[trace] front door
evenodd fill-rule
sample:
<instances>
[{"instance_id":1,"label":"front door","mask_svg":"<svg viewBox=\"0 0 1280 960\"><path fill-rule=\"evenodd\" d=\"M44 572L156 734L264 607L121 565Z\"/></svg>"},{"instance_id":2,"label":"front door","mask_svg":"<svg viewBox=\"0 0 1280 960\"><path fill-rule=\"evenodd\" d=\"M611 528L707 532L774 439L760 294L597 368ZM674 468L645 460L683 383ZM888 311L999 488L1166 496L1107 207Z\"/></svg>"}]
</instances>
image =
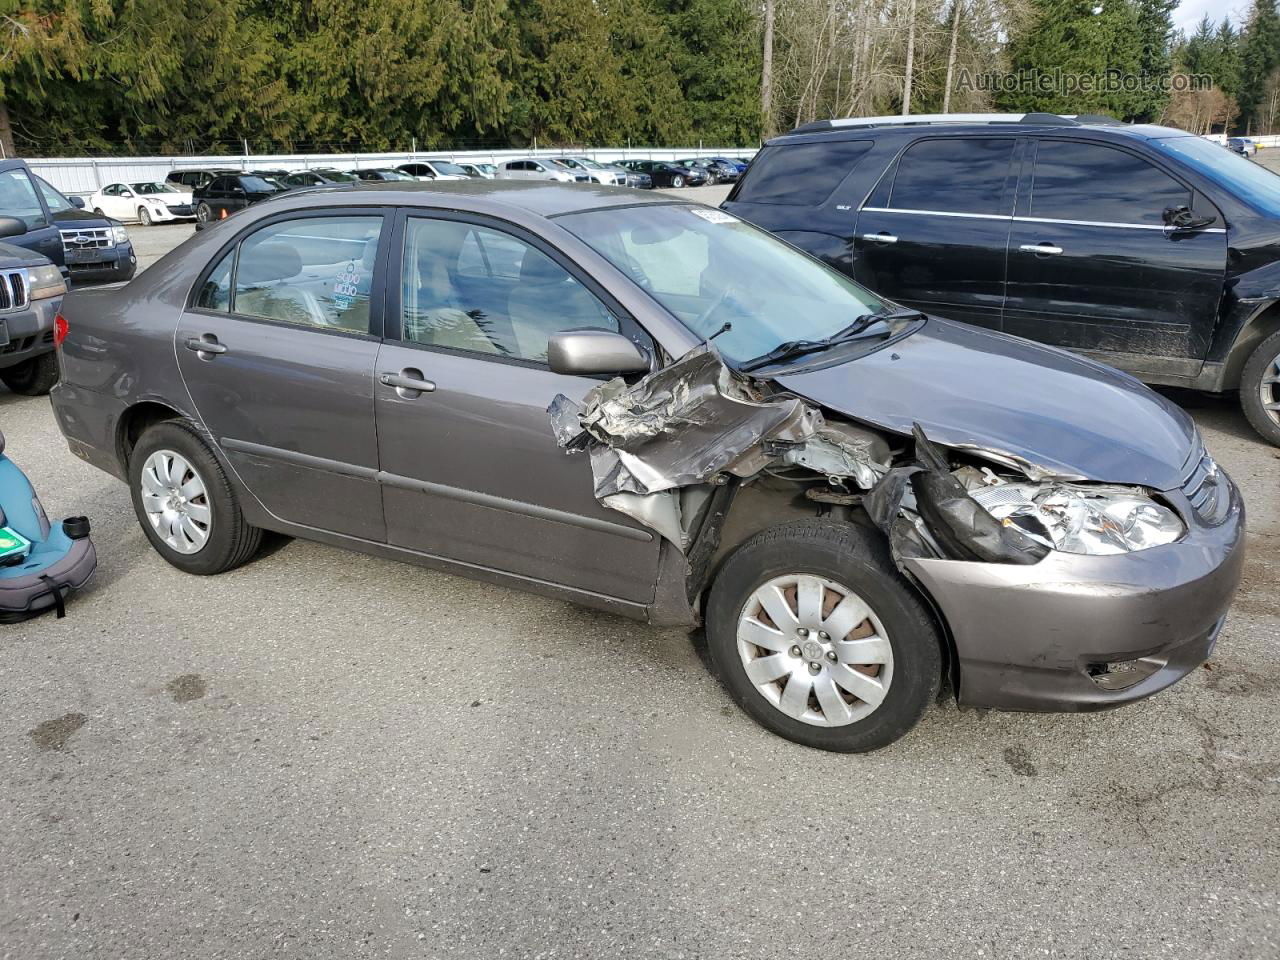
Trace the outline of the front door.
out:
<instances>
[{"instance_id":1,"label":"front door","mask_svg":"<svg viewBox=\"0 0 1280 960\"><path fill-rule=\"evenodd\" d=\"M65 260L60 232L52 221L50 213L38 195L37 187L21 160L0 161L0 216L11 217L21 220L26 225L26 233L15 237L5 238L4 242L34 250L60 266Z\"/></svg>"},{"instance_id":2,"label":"front door","mask_svg":"<svg viewBox=\"0 0 1280 960\"><path fill-rule=\"evenodd\" d=\"M1017 176L1014 158L1016 140L1010 137L923 139L912 144L876 187L857 217L853 276L879 294L914 309L999 330L1005 291L1005 258Z\"/></svg>"},{"instance_id":3,"label":"front door","mask_svg":"<svg viewBox=\"0 0 1280 960\"><path fill-rule=\"evenodd\" d=\"M183 378L197 413L245 485L270 513L288 522L380 542L384 540L373 404L373 380L381 320L374 291L376 256L384 218L380 214L345 210L306 216L293 214L256 228L224 251L200 285L177 327L175 349Z\"/></svg>"},{"instance_id":4,"label":"front door","mask_svg":"<svg viewBox=\"0 0 1280 960\"><path fill-rule=\"evenodd\" d=\"M1034 172L1024 177L1010 240L1005 330L1018 335L1089 353L1136 374L1195 376L1203 363L1223 289L1227 251L1225 225L1215 209L1188 186L1139 155L1114 147L1084 141L1041 140L1023 168ZM1174 233L1163 225L1163 210L1182 204L1217 219L1205 229Z\"/></svg>"},{"instance_id":5,"label":"front door","mask_svg":"<svg viewBox=\"0 0 1280 960\"><path fill-rule=\"evenodd\" d=\"M377 361L376 410L388 543L468 564L636 602L653 600L659 544L651 531L595 501L590 464L583 454L567 455L554 441L546 409L558 393L578 400L600 380L554 374L546 365L547 336L562 329L601 328L639 334L617 307L609 307L540 242L478 219L410 217L404 220L401 289L390 298L388 334Z\"/></svg>"}]
</instances>

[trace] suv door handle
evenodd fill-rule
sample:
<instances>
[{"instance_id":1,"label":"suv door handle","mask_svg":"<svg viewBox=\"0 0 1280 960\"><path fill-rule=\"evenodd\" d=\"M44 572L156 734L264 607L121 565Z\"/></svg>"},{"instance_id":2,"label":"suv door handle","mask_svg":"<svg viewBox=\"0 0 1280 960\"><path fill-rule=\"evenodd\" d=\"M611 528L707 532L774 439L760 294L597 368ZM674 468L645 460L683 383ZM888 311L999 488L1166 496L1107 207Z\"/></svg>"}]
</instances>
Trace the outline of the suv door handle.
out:
<instances>
[{"instance_id":1,"label":"suv door handle","mask_svg":"<svg viewBox=\"0 0 1280 960\"><path fill-rule=\"evenodd\" d=\"M415 399L422 393L435 391L436 385L432 382L425 379L421 371L415 368L404 368L398 373L384 372L379 375L379 382L384 385L395 388L398 395L405 399Z\"/></svg>"},{"instance_id":2,"label":"suv door handle","mask_svg":"<svg viewBox=\"0 0 1280 960\"><path fill-rule=\"evenodd\" d=\"M1063 248L1047 242L1042 242L1038 244L1024 244L1020 245L1020 250L1026 252L1031 252L1040 255L1059 255L1064 252Z\"/></svg>"},{"instance_id":3,"label":"suv door handle","mask_svg":"<svg viewBox=\"0 0 1280 960\"><path fill-rule=\"evenodd\" d=\"M185 340L185 345L187 349L197 352L200 359L205 360L212 360L214 356L227 353L229 348L219 342L214 334L207 333L199 337L190 337Z\"/></svg>"},{"instance_id":4,"label":"suv door handle","mask_svg":"<svg viewBox=\"0 0 1280 960\"><path fill-rule=\"evenodd\" d=\"M890 244L898 242L898 238L886 232L882 232L874 234L863 234L863 239L874 242Z\"/></svg>"}]
</instances>

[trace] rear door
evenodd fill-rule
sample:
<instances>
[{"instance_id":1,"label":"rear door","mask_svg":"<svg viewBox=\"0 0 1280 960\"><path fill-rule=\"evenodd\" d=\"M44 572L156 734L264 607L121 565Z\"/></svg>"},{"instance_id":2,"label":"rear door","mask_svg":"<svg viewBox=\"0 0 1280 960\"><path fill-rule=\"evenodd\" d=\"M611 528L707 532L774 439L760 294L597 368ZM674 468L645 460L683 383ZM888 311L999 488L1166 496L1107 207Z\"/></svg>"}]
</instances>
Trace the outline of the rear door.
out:
<instances>
[{"instance_id":1,"label":"rear door","mask_svg":"<svg viewBox=\"0 0 1280 960\"><path fill-rule=\"evenodd\" d=\"M197 413L253 495L275 516L292 523L378 542L385 540L381 496L376 477L377 455L372 391L381 320L376 263L384 216L376 210L347 209L282 214L238 237L215 257L177 328L175 350L188 392Z\"/></svg>"},{"instance_id":2,"label":"rear door","mask_svg":"<svg viewBox=\"0 0 1280 960\"><path fill-rule=\"evenodd\" d=\"M872 191L858 215L855 240L855 278L886 298L919 310L999 330L1005 293L1005 259L1017 181L1014 159L1017 140L1011 137L949 137L917 140L907 148Z\"/></svg>"},{"instance_id":3,"label":"rear door","mask_svg":"<svg viewBox=\"0 0 1280 960\"><path fill-rule=\"evenodd\" d=\"M1189 186L1141 155L1119 147L1075 140L1042 139L1028 153L1009 248L1009 281L1005 329L1015 334L1089 353L1136 374L1194 376L1202 366L1223 290L1227 253L1226 234L1220 213ZM1180 204L1192 207L1194 213L1216 218L1206 229L1174 233L1163 225L1163 210Z\"/></svg>"},{"instance_id":4,"label":"rear door","mask_svg":"<svg viewBox=\"0 0 1280 960\"><path fill-rule=\"evenodd\" d=\"M588 280L541 241L514 228L473 216L409 216L402 221L402 282L391 289L388 332L377 361L376 409L388 542L434 556L636 602L652 601L659 546L651 531L596 502L589 464L557 447L545 411L557 393L579 400L601 380L552 374L546 363L546 339L556 330L588 328L619 330L643 338L632 322Z\"/></svg>"}]
</instances>

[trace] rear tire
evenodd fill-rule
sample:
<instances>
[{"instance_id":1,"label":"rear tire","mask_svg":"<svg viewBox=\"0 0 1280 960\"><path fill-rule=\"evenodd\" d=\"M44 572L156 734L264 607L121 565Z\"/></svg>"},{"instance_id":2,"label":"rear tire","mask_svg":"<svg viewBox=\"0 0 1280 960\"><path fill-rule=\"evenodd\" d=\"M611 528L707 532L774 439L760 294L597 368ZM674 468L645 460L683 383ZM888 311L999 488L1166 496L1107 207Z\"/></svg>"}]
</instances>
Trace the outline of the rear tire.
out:
<instances>
[{"instance_id":1,"label":"rear tire","mask_svg":"<svg viewBox=\"0 0 1280 960\"><path fill-rule=\"evenodd\" d=\"M0 371L0 380L13 393L28 396L39 396L48 394L60 378L55 353L51 352L24 361L18 364Z\"/></svg>"},{"instance_id":2,"label":"rear tire","mask_svg":"<svg viewBox=\"0 0 1280 960\"><path fill-rule=\"evenodd\" d=\"M236 494L221 465L206 442L193 426L183 421L171 420L156 424L146 430L129 457L129 480L134 507L141 527L157 552L174 567L194 575L210 575L229 571L247 562L256 554L261 544L262 531L245 522ZM154 503L154 476L144 481L144 471L157 453L163 459L174 454L183 462L182 475L173 477L173 489L187 488L193 481L200 494L191 501L203 508L201 515L207 517L202 545L187 552L177 550L162 537L147 507Z\"/></svg>"},{"instance_id":3,"label":"rear tire","mask_svg":"<svg viewBox=\"0 0 1280 960\"><path fill-rule=\"evenodd\" d=\"M1239 388L1241 405L1251 425L1268 442L1280 447L1280 332L1276 332L1259 343L1247 360L1242 371Z\"/></svg>"},{"instance_id":4,"label":"rear tire","mask_svg":"<svg viewBox=\"0 0 1280 960\"><path fill-rule=\"evenodd\" d=\"M765 729L802 745L837 752L864 752L888 745L914 728L938 693L942 670L941 642L937 627L918 594L898 573L882 540L854 524L819 520L801 520L770 528L749 539L728 558L714 580L707 607L706 624L710 656L720 678L739 705Z\"/></svg>"}]
</instances>

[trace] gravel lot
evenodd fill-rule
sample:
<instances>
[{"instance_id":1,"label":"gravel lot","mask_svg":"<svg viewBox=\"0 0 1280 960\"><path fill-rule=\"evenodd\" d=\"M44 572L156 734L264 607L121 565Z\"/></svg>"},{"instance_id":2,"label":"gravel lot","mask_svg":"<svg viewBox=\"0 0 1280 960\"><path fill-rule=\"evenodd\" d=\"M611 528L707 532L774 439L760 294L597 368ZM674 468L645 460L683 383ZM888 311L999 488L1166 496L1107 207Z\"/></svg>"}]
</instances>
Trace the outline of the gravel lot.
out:
<instances>
[{"instance_id":1,"label":"gravel lot","mask_svg":"<svg viewBox=\"0 0 1280 960\"><path fill-rule=\"evenodd\" d=\"M796 747L754 727L704 671L697 639L434 572L293 541L237 572L208 580L181 575L154 555L136 524L125 487L70 456L43 400L0 394L0 419L12 457L29 472L52 515L91 514L101 557L99 574L62 621L46 618L0 632L0 956L8 958L508 957L1280 957L1280 671L1278 451L1257 440L1232 401L1181 393L1214 454L1243 488L1251 514L1246 581L1211 664L1155 699L1104 715L1033 716L934 708L914 735L873 756L833 756ZM191 228L132 229L145 264Z\"/></svg>"}]
</instances>

